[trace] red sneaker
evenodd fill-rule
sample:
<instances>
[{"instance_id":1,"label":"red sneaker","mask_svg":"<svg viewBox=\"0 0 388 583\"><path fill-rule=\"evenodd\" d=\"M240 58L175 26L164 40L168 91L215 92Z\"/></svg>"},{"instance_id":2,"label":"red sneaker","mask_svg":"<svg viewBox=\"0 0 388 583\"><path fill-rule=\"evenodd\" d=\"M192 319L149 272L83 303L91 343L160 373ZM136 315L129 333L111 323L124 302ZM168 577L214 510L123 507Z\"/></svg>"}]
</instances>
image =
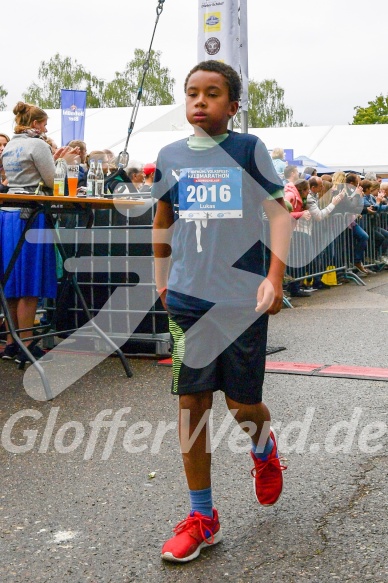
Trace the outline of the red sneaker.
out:
<instances>
[{"instance_id":1,"label":"red sneaker","mask_svg":"<svg viewBox=\"0 0 388 583\"><path fill-rule=\"evenodd\" d=\"M202 548L207 545L210 546L216 544L222 540L222 535L219 522L217 510L213 508L213 518L207 517L196 511L190 513L187 518L178 523L174 529L175 535L165 543L162 549L162 558L168 561L179 562L188 562L198 557Z\"/></svg>"},{"instance_id":2,"label":"red sneaker","mask_svg":"<svg viewBox=\"0 0 388 583\"><path fill-rule=\"evenodd\" d=\"M261 505L268 506L275 504L279 498L281 494L283 486L283 479L282 472L287 469L287 466L281 464L281 460L278 455L276 440L273 430L270 430L270 436L274 442L274 446L266 461L257 458L251 451L251 455L254 462L254 467L251 472L253 479L256 498Z\"/></svg>"}]
</instances>

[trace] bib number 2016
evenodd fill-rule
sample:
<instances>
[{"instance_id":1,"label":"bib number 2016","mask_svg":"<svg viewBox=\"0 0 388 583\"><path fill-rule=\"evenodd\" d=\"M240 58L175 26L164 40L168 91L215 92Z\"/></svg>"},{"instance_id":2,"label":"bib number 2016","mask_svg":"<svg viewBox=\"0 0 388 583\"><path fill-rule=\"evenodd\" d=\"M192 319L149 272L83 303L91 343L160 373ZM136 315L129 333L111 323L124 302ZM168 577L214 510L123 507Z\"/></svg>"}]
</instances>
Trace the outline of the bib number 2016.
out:
<instances>
[{"instance_id":1,"label":"bib number 2016","mask_svg":"<svg viewBox=\"0 0 388 583\"><path fill-rule=\"evenodd\" d=\"M192 203L201 202L199 203L209 202L216 203L218 200L224 203L229 202L231 198L230 186L225 184L219 185L213 185L208 187L202 184L196 186L192 185L187 185L187 190L188 194L187 201Z\"/></svg>"}]
</instances>

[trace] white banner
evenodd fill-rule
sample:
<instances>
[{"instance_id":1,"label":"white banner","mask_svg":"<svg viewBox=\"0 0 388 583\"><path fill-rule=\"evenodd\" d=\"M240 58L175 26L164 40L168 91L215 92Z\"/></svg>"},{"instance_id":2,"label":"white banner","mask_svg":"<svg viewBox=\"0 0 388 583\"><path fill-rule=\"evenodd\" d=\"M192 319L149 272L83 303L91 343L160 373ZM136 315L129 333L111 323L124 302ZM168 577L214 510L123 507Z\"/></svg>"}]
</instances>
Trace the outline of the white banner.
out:
<instances>
[{"instance_id":1,"label":"white banner","mask_svg":"<svg viewBox=\"0 0 388 583\"><path fill-rule=\"evenodd\" d=\"M219 60L230 65L237 71L241 78L243 86L241 105L243 110L248 111L248 58L247 35L247 0L199 0L198 27L198 62L211 59Z\"/></svg>"}]
</instances>

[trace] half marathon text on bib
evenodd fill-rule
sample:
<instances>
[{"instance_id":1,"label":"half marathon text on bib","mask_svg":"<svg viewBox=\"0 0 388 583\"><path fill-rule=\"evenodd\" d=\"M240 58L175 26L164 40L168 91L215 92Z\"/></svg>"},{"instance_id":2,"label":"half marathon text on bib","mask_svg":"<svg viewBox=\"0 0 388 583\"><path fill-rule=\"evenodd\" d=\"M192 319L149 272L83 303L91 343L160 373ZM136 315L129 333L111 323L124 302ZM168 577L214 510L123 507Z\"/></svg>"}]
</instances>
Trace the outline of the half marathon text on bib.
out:
<instances>
[{"instance_id":1,"label":"half marathon text on bib","mask_svg":"<svg viewBox=\"0 0 388 583\"><path fill-rule=\"evenodd\" d=\"M179 181L179 217L187 219L226 219L242 217L242 169L238 167L221 167L217 168L185 168L181 170Z\"/></svg>"}]
</instances>

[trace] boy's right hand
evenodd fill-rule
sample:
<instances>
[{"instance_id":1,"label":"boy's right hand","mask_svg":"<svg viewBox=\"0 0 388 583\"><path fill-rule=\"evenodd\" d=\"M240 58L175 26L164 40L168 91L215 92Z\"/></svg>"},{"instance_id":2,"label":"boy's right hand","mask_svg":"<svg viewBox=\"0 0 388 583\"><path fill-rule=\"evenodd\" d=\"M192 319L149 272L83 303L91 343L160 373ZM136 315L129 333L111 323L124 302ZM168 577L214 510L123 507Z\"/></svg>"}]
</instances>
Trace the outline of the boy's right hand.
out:
<instances>
[{"instance_id":1,"label":"boy's right hand","mask_svg":"<svg viewBox=\"0 0 388 583\"><path fill-rule=\"evenodd\" d=\"M169 311L167 310L166 297L167 293L167 289L165 289L159 296L163 306L164 310Z\"/></svg>"},{"instance_id":2,"label":"boy's right hand","mask_svg":"<svg viewBox=\"0 0 388 583\"><path fill-rule=\"evenodd\" d=\"M257 296L257 303L255 311L262 314L267 313L271 315L275 315L281 310L283 302L283 292L282 281L278 279L272 280L268 277L263 280L258 289Z\"/></svg>"}]
</instances>

